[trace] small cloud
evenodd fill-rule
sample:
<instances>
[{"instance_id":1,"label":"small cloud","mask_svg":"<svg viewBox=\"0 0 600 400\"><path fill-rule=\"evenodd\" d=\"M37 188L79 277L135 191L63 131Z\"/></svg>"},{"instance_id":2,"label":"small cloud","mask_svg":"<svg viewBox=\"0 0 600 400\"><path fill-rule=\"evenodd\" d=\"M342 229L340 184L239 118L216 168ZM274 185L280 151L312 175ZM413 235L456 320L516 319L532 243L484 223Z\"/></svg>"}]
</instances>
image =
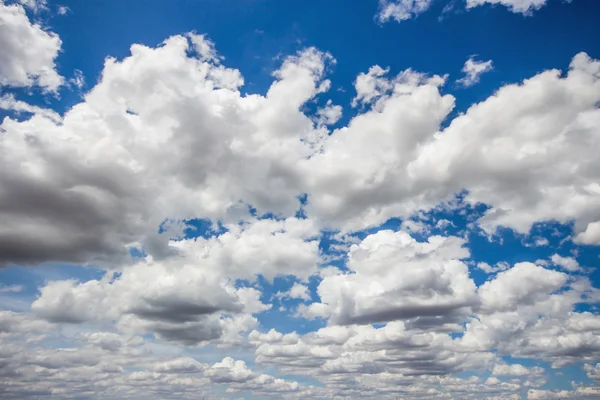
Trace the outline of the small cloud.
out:
<instances>
[{"instance_id":1,"label":"small cloud","mask_svg":"<svg viewBox=\"0 0 600 400\"><path fill-rule=\"evenodd\" d=\"M82 71L78 69L75 69L74 73L72 78L69 79L69 83L71 86L76 88L80 90L86 85L85 78Z\"/></svg>"},{"instance_id":2,"label":"small cloud","mask_svg":"<svg viewBox=\"0 0 600 400\"><path fill-rule=\"evenodd\" d=\"M380 7L379 12L376 17L381 24L392 20L399 22L414 18L428 10L433 0L379 0Z\"/></svg>"},{"instance_id":3,"label":"small cloud","mask_svg":"<svg viewBox=\"0 0 600 400\"><path fill-rule=\"evenodd\" d=\"M47 1L45 0L18 0L18 3L29 9L35 13L39 13L39 12L47 9Z\"/></svg>"},{"instance_id":4,"label":"small cloud","mask_svg":"<svg viewBox=\"0 0 600 400\"><path fill-rule=\"evenodd\" d=\"M319 126L328 125L332 125L336 123L340 119L342 115L342 107L338 105L333 105L331 100L328 100L325 106L317 111L317 122Z\"/></svg>"},{"instance_id":5,"label":"small cloud","mask_svg":"<svg viewBox=\"0 0 600 400\"><path fill-rule=\"evenodd\" d=\"M466 75L464 77L456 81L460 85L464 87L470 87L478 83L482 74L489 72L493 70L493 65L492 60L484 61L476 61L472 55L465 63L461 71Z\"/></svg>"},{"instance_id":6,"label":"small cloud","mask_svg":"<svg viewBox=\"0 0 600 400\"><path fill-rule=\"evenodd\" d=\"M506 270L510 268L510 266L507 262L503 261L497 263L493 266L485 262L480 262L476 265L478 269L479 269L488 274L491 274Z\"/></svg>"},{"instance_id":7,"label":"small cloud","mask_svg":"<svg viewBox=\"0 0 600 400\"><path fill-rule=\"evenodd\" d=\"M58 15L66 15L71 12L70 8L66 6L62 5L60 5L57 7L57 11L56 11Z\"/></svg>"},{"instance_id":8,"label":"small cloud","mask_svg":"<svg viewBox=\"0 0 600 400\"><path fill-rule=\"evenodd\" d=\"M10 286L2 285L0 283L0 293L15 293L20 292L23 290L23 286L21 285L8 285Z\"/></svg>"},{"instance_id":9,"label":"small cloud","mask_svg":"<svg viewBox=\"0 0 600 400\"><path fill-rule=\"evenodd\" d=\"M279 292L274 295L274 297L280 299L280 300L285 298L290 299L298 299L302 300L307 301L311 300L311 296L309 288L305 285L297 282L295 282L289 291L283 292Z\"/></svg>"},{"instance_id":10,"label":"small cloud","mask_svg":"<svg viewBox=\"0 0 600 400\"><path fill-rule=\"evenodd\" d=\"M557 254L553 254L551 258L552 263L566 270L571 271L577 271L581 268L580 267L579 263L574 258L570 257L563 257Z\"/></svg>"}]
</instances>

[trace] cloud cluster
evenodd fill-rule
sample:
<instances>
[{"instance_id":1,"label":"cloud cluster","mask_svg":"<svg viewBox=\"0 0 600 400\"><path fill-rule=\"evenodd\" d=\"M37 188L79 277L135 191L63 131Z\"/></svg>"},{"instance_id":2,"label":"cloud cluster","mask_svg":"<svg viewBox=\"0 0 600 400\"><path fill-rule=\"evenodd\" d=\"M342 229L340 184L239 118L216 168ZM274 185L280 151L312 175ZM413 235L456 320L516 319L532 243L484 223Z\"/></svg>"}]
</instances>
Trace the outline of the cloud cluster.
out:
<instances>
[{"instance_id":1,"label":"cloud cluster","mask_svg":"<svg viewBox=\"0 0 600 400\"><path fill-rule=\"evenodd\" d=\"M0 264L39 265L51 263L93 264L103 269L103 277L86 280L54 278L45 281L27 311L0 311L0 396L7 399L49 396L64 398L215 398L241 396L318 399L373 397L491 399L548 398L593 398L599 388L579 383L567 391L546 391L547 369L582 363L590 383L599 381L600 318L593 308L600 296L576 258L561 251L537 262L489 262L473 259L466 234L429 234L455 226L444 218L428 224L413 216L441 207L456 208L458 194L464 207L484 205L482 214L473 214L468 227L492 236L503 226L525 235L539 222L572 223L575 244L600 245L600 62L583 53L574 56L567 71L547 70L519 83L505 85L490 97L449 120L456 100L443 90L448 76L430 75L409 69L395 74L377 65L355 78L354 115L341 125L342 107L325 100L311 113L305 105L328 91L327 69L336 62L331 55L310 47L284 59L265 95L244 93L242 73L227 66L208 37L193 33L173 36L154 48L135 44L125 59L106 58L100 81L63 116L8 95L0 97L0 107L10 112L0 125L2 162L9 166L0 175ZM53 65L61 40L28 20L22 6L0 4L1 29L20 29L45 56L18 54L0 60L2 85L39 86L51 92L63 83ZM321 329L299 333L265 329L259 322L260 313L275 312L266 300L266 287L283 278L294 281L288 291L272 296L292 300L294 318ZM430 1L382 1L388 19L406 19L426 10ZM492 65L471 60L465 65L465 85L473 83ZM391 218L403 218L399 229L373 229ZM23 286L0 286L2 295L20 294ZM205 232L190 233L199 218L209 222ZM14 40L18 35L0 31L1 40ZM215 349L225 350L229 357L213 357ZM509 361L513 358L534 360L537 364Z\"/></svg>"},{"instance_id":2,"label":"cloud cluster","mask_svg":"<svg viewBox=\"0 0 600 400\"><path fill-rule=\"evenodd\" d=\"M255 391L258 395L277 398L282 393L291 393L300 396L310 390L310 386L264 374L255 373L247 367L245 362L227 357L211 365L202 363L191 357L157 351L153 343L140 337L100 331L79 333L65 338L51 324L33 326L31 320L3 311L0 315L0 343L2 347L0 354L0 392L5 399L19 399L47 397L72 398L104 397L115 398L129 398L142 396L179 399L203 398L213 400L225 398L214 394L220 391L231 393ZM44 340L57 340L62 336L61 341L68 343L68 347L54 348L48 346ZM44 337L32 336L35 332L42 332Z\"/></svg>"},{"instance_id":3,"label":"cloud cluster","mask_svg":"<svg viewBox=\"0 0 600 400\"><path fill-rule=\"evenodd\" d=\"M0 246L4 263L36 264L51 261L84 262L110 262L127 258L128 248L136 243L154 243L156 227L166 220L179 221L198 217L232 222L249 218L249 206L258 212L292 217L301 205L298 197L307 194L306 214L318 227L353 231L375 226L394 216L406 217L421 209L428 209L466 189L466 202L488 204L490 208L479 224L491 234L501 225L526 233L535 222L553 220L565 223L575 220L576 241L589 244L597 243L596 226L600 220L596 148L599 115L596 105L600 98L600 63L583 54L576 55L566 76L555 70L543 72L517 85L507 85L491 97L458 116L442 132L439 127L454 107L453 96L439 92L445 78L407 70L389 79L383 69L376 66L356 79L357 101L365 107L346 126L330 132L301 111L304 103L328 88L329 82L322 77L332 57L311 48L287 59L275 74L276 79L265 96L241 94L238 89L243 81L239 71L222 67L210 42L200 35L174 36L157 48L132 45L132 55L121 61L107 59L101 81L75 106L60 118L9 99L5 100L13 109L20 107L36 114L23 122L7 118L2 122L4 133L2 157L14 167L1 176L0 212L5 222L0 230ZM158 251L148 244L147 251Z\"/></svg>"}]
</instances>

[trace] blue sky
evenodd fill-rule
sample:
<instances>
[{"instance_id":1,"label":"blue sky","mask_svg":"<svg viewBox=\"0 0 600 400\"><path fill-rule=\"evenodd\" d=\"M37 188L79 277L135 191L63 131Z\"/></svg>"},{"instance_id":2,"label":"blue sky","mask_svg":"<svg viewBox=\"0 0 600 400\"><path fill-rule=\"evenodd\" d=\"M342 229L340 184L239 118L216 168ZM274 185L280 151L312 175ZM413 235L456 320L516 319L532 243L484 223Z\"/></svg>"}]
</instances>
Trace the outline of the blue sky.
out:
<instances>
[{"instance_id":1,"label":"blue sky","mask_svg":"<svg viewBox=\"0 0 600 400\"><path fill-rule=\"evenodd\" d=\"M0 0L0 188L0 398L152 398L261 399L265 398L350 399L361 397L380 399L591 399L600 397L600 187L599 183L600 91L599 2L591 0L365 0L355 1L187 0L107 1Z\"/></svg>"}]
</instances>

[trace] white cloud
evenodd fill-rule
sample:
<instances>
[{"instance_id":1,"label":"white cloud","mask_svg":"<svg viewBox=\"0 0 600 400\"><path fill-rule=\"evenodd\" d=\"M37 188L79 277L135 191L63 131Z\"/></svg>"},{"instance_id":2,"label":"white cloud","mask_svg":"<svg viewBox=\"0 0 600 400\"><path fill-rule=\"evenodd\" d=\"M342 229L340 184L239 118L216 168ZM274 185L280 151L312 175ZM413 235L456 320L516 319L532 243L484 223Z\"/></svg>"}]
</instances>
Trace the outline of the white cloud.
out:
<instances>
[{"instance_id":1,"label":"white cloud","mask_svg":"<svg viewBox=\"0 0 600 400\"><path fill-rule=\"evenodd\" d=\"M205 371L205 375L214 382L219 383L224 383L245 382L252 377L252 371L248 369L245 362L240 360L235 360L230 357L226 357L220 362L213 365Z\"/></svg>"},{"instance_id":2,"label":"white cloud","mask_svg":"<svg viewBox=\"0 0 600 400\"><path fill-rule=\"evenodd\" d=\"M200 35L173 36L156 49L135 44L125 60L107 59L101 79L78 104L62 116L7 95L0 99L0 108L34 115L30 119L4 119L2 156L15 167L0 176L0 248L3 263L97 262L109 271L102 278L85 281L48 279L27 313L0 312L0 377L0 390L7 398L100 396L110 398L164 398L166 392L180 398L220 398L214 393L243 396L314 399L375 397L512 399L529 389L530 398L552 398L557 392L540 391L547 372L538 367L504 363L503 356L547 361L554 368L581 362L590 379L596 379L600 352L600 318L594 311L578 312L579 305L600 302L600 293L585 276L546 269L549 263L488 264L472 258L465 237L432 235L420 243L411 234L427 235L435 220L425 220L422 213L442 203L452 209L454 194L466 190L466 204L486 203L491 209L475 223L491 235L502 225L526 234L536 221L573 222L578 243L596 243L600 198L596 137L599 133L600 63L582 54L575 56L567 73L545 71L517 85L508 85L440 128L454 107L454 98L440 92L446 78L407 70L393 76L377 65L355 79L355 106L362 106L348 124L329 132L328 124L338 123L341 109L330 102L311 116L302 111L306 102L329 89L324 75L332 56L310 48L284 60L265 96L239 93L243 80L239 71L225 67L212 42ZM292 277L294 284L284 296L314 303L301 305L294 317L325 318L327 326L309 333L263 332L256 315L273 307L261 302L263 277L271 284L276 277ZM215 226L209 235L184 239L185 219L208 217ZM381 230L364 236L350 233L381 224L390 217L402 217L399 231ZM267 367L289 375L308 375L319 382L314 387L263 373ZM328 238L335 250L335 260L319 250L324 228L340 229ZM593 399L595 387L577 386L563 396ZM575 259L553 255L552 262L571 272L579 267ZM491 275L479 288L469 274L469 264ZM455 377L467 370L493 373L489 379ZM294 217L306 193L305 219ZM10 287L0 287L3 297L23 295ZM134 247L148 255L131 259L126 252ZM442 218L434 226L443 230L453 223ZM314 300L306 282L318 285ZM327 266L348 257L344 267ZM255 217L271 212L276 218Z\"/></svg>"},{"instance_id":3,"label":"white cloud","mask_svg":"<svg viewBox=\"0 0 600 400\"><path fill-rule=\"evenodd\" d=\"M588 230L599 220L600 190L594 177L596 160L591 148L598 131L600 112L596 106L600 98L600 62L592 60L585 54L581 53L573 58L569 71L564 77L556 70L542 72L518 85L503 86L495 95L472 107L464 114L454 119L448 128L421 147L417 158L407 166L408 174L414 181L435 189L440 194L444 192L443 186L450 185L468 190L466 202L487 204L491 207L478 222L483 229L491 233L499 226L506 226L526 234L534 222L553 220L565 223L574 220L576 233ZM582 171L578 180L572 180L571 170Z\"/></svg>"},{"instance_id":4,"label":"white cloud","mask_svg":"<svg viewBox=\"0 0 600 400\"><path fill-rule=\"evenodd\" d=\"M293 299L297 299L306 300L306 301L311 300L311 297L309 289L306 285L295 282L289 291L289 297Z\"/></svg>"},{"instance_id":5,"label":"white cloud","mask_svg":"<svg viewBox=\"0 0 600 400\"><path fill-rule=\"evenodd\" d=\"M17 4L8 5L0 1L0 49L0 86L6 86L25 87L37 85L50 92L56 91L63 84L64 80L56 71L55 60L61 48L62 43L59 37L54 33L46 30L36 23L32 23L27 16L23 7ZM45 2L27 0L21 2L37 11Z\"/></svg>"},{"instance_id":6,"label":"white cloud","mask_svg":"<svg viewBox=\"0 0 600 400\"><path fill-rule=\"evenodd\" d=\"M466 5L467 9L487 4L499 4L505 6L514 13L521 13L526 15L530 15L534 11L539 9L544 6L547 2L547 0L467 0Z\"/></svg>"},{"instance_id":7,"label":"white cloud","mask_svg":"<svg viewBox=\"0 0 600 400\"><path fill-rule=\"evenodd\" d=\"M105 262L127 258L127 245L140 242L158 257L167 240L156 237L155 230L163 221L202 217L228 222L249 218L246 203L256 207L258 214L270 212L284 216L294 215L299 206L298 195L308 193L307 214L319 228L360 230L380 224L391 217L408 217L418 210L431 208L466 188L466 202L484 202L492 207L478 223L490 234L503 225L525 234L536 221L574 222L578 241L593 242L593 226L599 220L600 190L597 186L596 161L593 137L597 129L600 63L581 53L574 58L566 77L555 71L545 71L519 85L504 86L498 93L459 116L440 134L440 125L454 107L454 97L439 92L446 78L407 70L390 79L383 68L374 67L357 78L355 102L371 106L350 120L348 126L330 132L301 111L302 104L330 87L323 75L332 57L311 48L285 60L266 96L240 94L237 89L243 81L239 71L222 67L211 43L200 35L174 36L157 48L132 45L132 55L119 62L108 58L100 82L59 121L50 120L49 113L12 100L11 107L37 113L30 119L19 122L9 118L4 120L3 158L18 167L1 177L4 188L0 211L6 223L0 229L0 243L6 262L38 264L46 261ZM573 169L584 171L577 180L568 179ZM33 199L47 198L43 205ZM188 56L196 48L196 57Z\"/></svg>"},{"instance_id":8,"label":"white cloud","mask_svg":"<svg viewBox=\"0 0 600 400\"><path fill-rule=\"evenodd\" d=\"M484 61L476 61L472 55L465 63L461 71L466 75L462 78L457 80L456 82L464 87L470 87L478 83L479 83L481 75L482 75L493 70L493 65L492 60Z\"/></svg>"},{"instance_id":9,"label":"white cloud","mask_svg":"<svg viewBox=\"0 0 600 400\"><path fill-rule=\"evenodd\" d=\"M57 5L57 14L60 15L65 15L69 13L71 11L69 7L63 5L59 5L58 7Z\"/></svg>"},{"instance_id":10,"label":"white cloud","mask_svg":"<svg viewBox=\"0 0 600 400\"><path fill-rule=\"evenodd\" d=\"M23 290L23 286L21 285L8 285L0 284L0 293L13 293L20 292Z\"/></svg>"},{"instance_id":11,"label":"white cloud","mask_svg":"<svg viewBox=\"0 0 600 400\"><path fill-rule=\"evenodd\" d=\"M85 78L82 71L77 69L76 69L73 74L73 75L74 76L69 79L69 84L76 88L80 90L86 85Z\"/></svg>"},{"instance_id":12,"label":"white cloud","mask_svg":"<svg viewBox=\"0 0 600 400\"><path fill-rule=\"evenodd\" d=\"M475 300L475 285L468 275L468 267L460 260L469 256L468 250L463 247L465 241L456 237L431 236L427 242L418 242L404 231L393 232L384 230L368 236L360 244L351 246L347 267L351 272L327 277L322 280L317 289L321 302L312 304L304 310L304 314L309 317L330 316L330 322L341 324L386 322L400 319L423 318L438 318L439 323L451 322L453 317L462 313L472 305Z\"/></svg>"},{"instance_id":13,"label":"white cloud","mask_svg":"<svg viewBox=\"0 0 600 400\"><path fill-rule=\"evenodd\" d=\"M575 241L582 244L592 245L596 245L600 244L600 221L595 221L597 222L592 222L588 224L584 231L580 232L575 238Z\"/></svg>"},{"instance_id":14,"label":"white cloud","mask_svg":"<svg viewBox=\"0 0 600 400\"><path fill-rule=\"evenodd\" d=\"M41 11L47 9L47 0L17 0L17 2L21 4L25 7L31 10L36 13Z\"/></svg>"},{"instance_id":15,"label":"white cloud","mask_svg":"<svg viewBox=\"0 0 600 400\"><path fill-rule=\"evenodd\" d=\"M324 107L317 110L317 117L318 115L317 121L318 125L332 125L336 123L340 119L342 115L342 107L338 105L333 105L331 100L329 100Z\"/></svg>"},{"instance_id":16,"label":"white cloud","mask_svg":"<svg viewBox=\"0 0 600 400\"><path fill-rule=\"evenodd\" d=\"M529 368L524 366L520 364L512 364L500 363L495 365L492 372L496 376L523 376L540 375L544 373L544 368L538 367L533 367Z\"/></svg>"},{"instance_id":17,"label":"white cloud","mask_svg":"<svg viewBox=\"0 0 600 400\"><path fill-rule=\"evenodd\" d=\"M482 303L483 307L495 310L511 310L523 304L533 304L564 286L568 279L567 275L556 271L549 270L531 263L519 263L510 269L499 273L494 280L484 283L478 290Z\"/></svg>"},{"instance_id":18,"label":"white cloud","mask_svg":"<svg viewBox=\"0 0 600 400\"><path fill-rule=\"evenodd\" d=\"M476 265L477 268L482 270L483 271L488 274L491 274L508 269L510 266L508 263L504 262L499 262L497 263L493 266L485 262L478 262Z\"/></svg>"},{"instance_id":19,"label":"white cloud","mask_svg":"<svg viewBox=\"0 0 600 400\"><path fill-rule=\"evenodd\" d=\"M413 18L428 10L433 0L379 0L380 9L377 17L379 21L383 23L392 20L399 22Z\"/></svg>"},{"instance_id":20,"label":"white cloud","mask_svg":"<svg viewBox=\"0 0 600 400\"><path fill-rule=\"evenodd\" d=\"M564 257L557 254L555 254L551 256L551 260L554 264L559 266L564 269L572 272L577 271L581 268L580 267L579 263L574 258L570 257Z\"/></svg>"},{"instance_id":21,"label":"white cloud","mask_svg":"<svg viewBox=\"0 0 600 400\"><path fill-rule=\"evenodd\" d=\"M600 397L600 388L594 387L578 387L573 391L567 390L554 391L548 390L540 390L532 389L528 391L527 395L527 399L536 400L567 399L594 399Z\"/></svg>"},{"instance_id":22,"label":"white cloud","mask_svg":"<svg viewBox=\"0 0 600 400\"><path fill-rule=\"evenodd\" d=\"M185 37L176 36L167 40L163 46L153 49L138 45L132 46L132 55L122 61L107 59L101 81L86 95L85 101L68 111L60 121L51 120L37 109L30 109L37 115L23 122L7 119L1 124L7 135L3 138L2 157L16 167L1 177L2 185L0 213L4 222L0 230L0 246L6 262L37 263L54 260L77 262L119 261L127 257L127 246L135 242L156 243L156 228L166 219L176 220L199 217L237 221L249 217L246 204L252 204L260 214L267 212L293 214L299 206L297 185L304 178L292 167L311 153L310 147L319 142L326 131L315 128L310 118L298 111L304 102L326 88L321 80L327 55L311 49L285 61L266 97L253 95L243 96L236 89L243 82L239 72L201 59L212 59L211 45L200 46L201 36L193 36L194 48ZM200 49L199 58L188 57L191 49ZM42 205L35 198L45 198Z\"/></svg>"},{"instance_id":23,"label":"white cloud","mask_svg":"<svg viewBox=\"0 0 600 400\"><path fill-rule=\"evenodd\" d=\"M0 109L8 110L13 111L17 113L28 113L41 115L53 121L58 122L61 120L60 115L55 112L51 110L31 105L23 101L17 100L12 94L6 94L0 97Z\"/></svg>"}]
</instances>

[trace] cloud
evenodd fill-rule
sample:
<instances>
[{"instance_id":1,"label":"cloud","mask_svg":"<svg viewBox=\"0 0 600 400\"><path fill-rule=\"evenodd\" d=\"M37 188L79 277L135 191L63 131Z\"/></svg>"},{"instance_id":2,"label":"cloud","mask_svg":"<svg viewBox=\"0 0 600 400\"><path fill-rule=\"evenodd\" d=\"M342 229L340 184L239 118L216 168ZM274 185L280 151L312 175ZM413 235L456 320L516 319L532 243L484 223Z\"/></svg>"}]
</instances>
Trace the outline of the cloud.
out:
<instances>
[{"instance_id":1,"label":"cloud","mask_svg":"<svg viewBox=\"0 0 600 400\"><path fill-rule=\"evenodd\" d=\"M157 228L163 221L203 217L236 221L248 213L248 203L261 212L292 214L299 208L297 184L302 177L291 167L310 153L309 148L326 132L315 128L311 119L299 111L303 103L324 89L321 80L327 56L311 48L285 61L266 97L253 95L243 96L236 89L243 82L239 72L218 65L200 36L176 36L154 49L138 45L132 46L132 55L121 61L107 59L101 80L85 97L85 101L72 108L58 121L51 120L37 109L28 108L37 114L22 123L9 118L1 124L6 133L1 155L16 168L1 177L1 214L5 222L0 230L0 249L5 263L36 264L50 261L77 262L120 262L128 257L127 246L154 236ZM194 48L201 52L190 56Z\"/></svg>"},{"instance_id":2,"label":"cloud","mask_svg":"<svg viewBox=\"0 0 600 400\"><path fill-rule=\"evenodd\" d=\"M549 390L540 390L532 389L528 391L527 395L527 399L539 400L544 399L592 399L597 398L600 394L600 389L593 387L579 387L572 391L566 390L555 391Z\"/></svg>"},{"instance_id":3,"label":"cloud","mask_svg":"<svg viewBox=\"0 0 600 400\"><path fill-rule=\"evenodd\" d=\"M521 233L527 233L534 222L554 220L565 223L575 220L575 233L587 232L600 217L596 212L600 192L594 179L592 154L588 144L597 133L596 119L600 117L596 104L600 99L598 95L600 62L591 59L583 52L573 58L568 73L563 76L556 70L545 71L517 85L505 85L493 96L478 104L471 106L466 113L454 119L442 133L421 147L418 156L407 166L408 174L414 181L430 187L433 192L443 193L446 185L457 185L468 190L466 201L472 204L483 203L492 206L477 223L490 234L499 226L509 227ZM581 170L580 179L573 181L571 170ZM576 242L583 239L578 235Z\"/></svg>"},{"instance_id":4,"label":"cloud","mask_svg":"<svg viewBox=\"0 0 600 400\"><path fill-rule=\"evenodd\" d=\"M309 305L305 310L305 316L328 316L331 322L339 324L363 324L415 318L437 318L441 324L447 319L452 320L452 315L464 313L475 302L475 285L468 275L468 267L460 260L469 256L469 252L463 247L464 242L461 238L432 236L425 242L418 242L404 231L395 232L387 230L382 230L365 238L360 244L352 246L349 253L348 273L325 277L316 290L322 302Z\"/></svg>"},{"instance_id":5,"label":"cloud","mask_svg":"<svg viewBox=\"0 0 600 400\"><path fill-rule=\"evenodd\" d=\"M295 282L291 288L290 289L288 294L289 298L294 299L299 299L308 301L311 300L311 295L308 287L305 285Z\"/></svg>"},{"instance_id":6,"label":"cloud","mask_svg":"<svg viewBox=\"0 0 600 400\"><path fill-rule=\"evenodd\" d=\"M484 61L476 61L472 55L465 63L461 71L466 75L464 77L457 80L456 82L460 85L464 87L470 87L478 83L479 83L481 75L482 75L493 70L493 65L492 60Z\"/></svg>"},{"instance_id":7,"label":"cloud","mask_svg":"<svg viewBox=\"0 0 600 400\"><path fill-rule=\"evenodd\" d=\"M21 285L8 285L0 284L0 293L11 293L20 292L23 290L23 286Z\"/></svg>"},{"instance_id":8,"label":"cloud","mask_svg":"<svg viewBox=\"0 0 600 400\"><path fill-rule=\"evenodd\" d=\"M539 9L544 6L547 2L547 0L467 0L466 5L467 9L488 4L499 4L504 6L508 8L511 12L516 13L520 13L526 15L531 15L532 12Z\"/></svg>"},{"instance_id":9,"label":"cloud","mask_svg":"<svg viewBox=\"0 0 600 400\"><path fill-rule=\"evenodd\" d=\"M540 375L544 373L544 368L539 367L535 367L529 368L524 366L520 364L507 364L502 363L495 365L492 371L493 375L498 376L521 376Z\"/></svg>"},{"instance_id":10,"label":"cloud","mask_svg":"<svg viewBox=\"0 0 600 400\"><path fill-rule=\"evenodd\" d=\"M570 257L563 257L557 254L555 254L551 256L551 262L566 270L572 272L577 271L581 268L580 267L579 263L574 258Z\"/></svg>"},{"instance_id":11,"label":"cloud","mask_svg":"<svg viewBox=\"0 0 600 400\"><path fill-rule=\"evenodd\" d=\"M54 92L63 84L64 80L56 71L55 61L62 44L61 40L55 33L46 30L36 23L32 23L26 14L24 8L17 4L8 5L0 1L0 47L2 51L0 55L0 86L26 87L37 86L48 92ZM22 2L26 6L38 10L45 5L45 2L27 0Z\"/></svg>"},{"instance_id":12,"label":"cloud","mask_svg":"<svg viewBox=\"0 0 600 400\"><path fill-rule=\"evenodd\" d=\"M466 190L466 203L485 203L491 207L478 224L491 235L501 225L525 234L535 222L554 220L564 223L575 220L576 242L594 243L593 225L600 220L599 201L593 143L596 126L600 63L581 53L574 58L565 77L558 71L545 71L519 84L504 86L492 97L468 109L439 134L441 125L454 107L454 97L439 93L446 78L406 70L389 79L387 70L375 66L357 78L355 103L368 107L350 120L347 126L330 131L301 110L304 103L327 90L330 84L324 77L331 56L310 48L284 61L266 95L243 95L237 90L243 81L239 71L222 66L211 42L201 35L173 36L156 49L134 44L131 56L119 61L108 58L100 82L62 118L16 100L5 99L6 107L36 113L23 121L4 119L3 158L19 167L2 176L0 245L5 263L38 264L51 261L101 263L125 262L131 245L167 242L166 236L159 240L155 231L165 220L178 221L199 217L228 222L249 219L248 204L260 214L270 213L284 217L294 215L300 206L299 195L308 194L304 212L317 227L351 232L375 226L392 217L408 217L416 211L430 209ZM147 246L144 250L164 257L158 247ZM568 179L574 169L581 171L577 180ZM571 193L566 202L563 193Z\"/></svg>"},{"instance_id":13,"label":"cloud","mask_svg":"<svg viewBox=\"0 0 600 400\"><path fill-rule=\"evenodd\" d=\"M478 290L482 303L483 307L495 310L510 310L524 304L533 304L552 293L563 287L566 283L568 278L566 274L546 269L531 263L518 263L511 268L498 274L494 280L484 283Z\"/></svg>"},{"instance_id":14,"label":"cloud","mask_svg":"<svg viewBox=\"0 0 600 400\"><path fill-rule=\"evenodd\" d=\"M433 0L379 0L379 12L377 16L379 22L384 23L394 19L397 23L403 21L416 17L420 14L428 10Z\"/></svg>"},{"instance_id":15,"label":"cloud","mask_svg":"<svg viewBox=\"0 0 600 400\"><path fill-rule=\"evenodd\" d=\"M555 254L547 261L507 263L476 258L465 236L429 232L459 230L459 220L422 218L430 209L450 211L458 205L487 204L486 212L466 216L473 231L493 236L501 226L525 235L541 221L572 222L576 243L596 244L600 204L596 137L599 133L600 63L583 53L574 56L568 71L546 70L520 83L503 86L493 95L449 121L455 99L442 91L446 76L432 76L409 69L396 74L375 65L355 79L355 115L339 127L341 107L327 101L312 114L306 105L331 87L326 75L333 56L310 48L284 59L265 95L240 93L243 79L239 71L227 67L208 37L194 33L171 37L155 48L135 44L123 60L107 59L100 80L64 116L6 95L0 98L0 107L27 118L4 118L2 156L15 167L0 175L0 262L36 265L56 261L99 265L105 274L88 281L49 276L26 313L0 311L0 387L3 397L21 399L32 397L181 398L240 396L313 399L374 397L514 399L527 391L530 398L594 398L596 387L576 385L564 392L545 391L546 370L531 364L506 363L507 357L547 362L554 369L577 363L595 381L600 350L600 319L593 307L600 299L600 291L581 272L576 259ZM275 296L303 300L293 316L276 313L299 321L298 332L266 330L272 304L263 303L280 278L293 284L287 292ZM212 227L199 237L186 237L196 218L207 218ZM400 218L399 229L373 229L392 217ZM25 297L15 286L3 286L3 297Z\"/></svg>"}]
</instances>

